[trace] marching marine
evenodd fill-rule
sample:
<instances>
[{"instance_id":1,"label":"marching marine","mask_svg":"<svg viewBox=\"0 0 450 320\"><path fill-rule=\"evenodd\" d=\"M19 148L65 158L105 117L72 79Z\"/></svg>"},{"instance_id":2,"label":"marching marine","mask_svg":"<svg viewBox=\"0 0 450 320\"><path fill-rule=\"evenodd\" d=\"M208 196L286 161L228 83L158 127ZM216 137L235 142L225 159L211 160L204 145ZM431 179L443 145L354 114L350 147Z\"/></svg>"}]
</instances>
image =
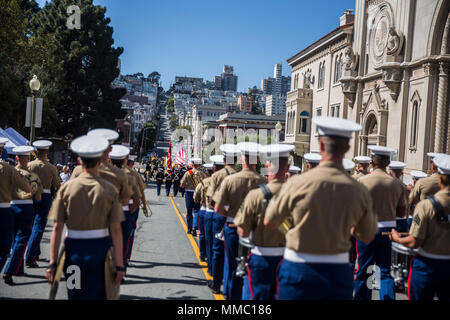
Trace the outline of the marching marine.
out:
<instances>
[{"instance_id":1,"label":"marching marine","mask_svg":"<svg viewBox=\"0 0 450 320\"><path fill-rule=\"evenodd\" d=\"M415 205L420 201L424 199L429 196L433 195L440 190L438 181L439 179L438 169L436 165L433 161L434 157L441 154L435 153L427 153L428 157L430 157L431 161L431 165L432 175L419 180L414 186L414 187L410 194L409 198L409 202L414 205Z\"/></svg>"},{"instance_id":2,"label":"marching marine","mask_svg":"<svg viewBox=\"0 0 450 320\"><path fill-rule=\"evenodd\" d=\"M406 163L398 161L391 161L389 165L389 174L399 180L403 188L403 195L407 204L408 198L411 190L411 186L405 185L401 179L403 175L403 170L406 166ZM407 219L409 212L409 206L408 204L406 212L404 217L396 217L397 227L397 232L408 232L408 226Z\"/></svg>"},{"instance_id":3,"label":"marching marine","mask_svg":"<svg viewBox=\"0 0 450 320\"><path fill-rule=\"evenodd\" d=\"M450 155L439 155L433 158L433 162L438 171L438 181L440 189L437 193L419 202L415 207L413 221L408 237L401 237L393 228L390 237L393 241L410 248L418 248L418 255L412 260L410 270L408 286L408 298L411 300L433 300L436 294L440 300L450 300L450 294L450 188Z\"/></svg>"},{"instance_id":4,"label":"marching marine","mask_svg":"<svg viewBox=\"0 0 450 320\"><path fill-rule=\"evenodd\" d=\"M322 160L315 169L292 178L283 185L277 198L271 201L266 211L264 224L271 228L278 228L288 217L293 222L286 234L286 246L283 259L278 270L278 287L277 298L283 300L314 300L325 299L351 300L353 291L353 277L349 265L348 253L351 245L350 234L367 243L372 240L377 231L376 217L372 211L372 201L368 190L346 173L342 165L342 159L350 147L349 142L353 132L362 130L360 125L345 119L326 117L317 117L312 120L318 126L320 149Z\"/></svg>"},{"instance_id":5,"label":"marching marine","mask_svg":"<svg viewBox=\"0 0 450 320\"><path fill-rule=\"evenodd\" d=\"M372 296L371 290L367 285L367 280L371 274L367 272L368 267L374 263L380 271L380 290L379 292L380 300L395 300L395 292L394 281L390 273L391 267L391 260L392 244L388 237L382 235L383 232L388 232L397 226L396 217L404 217L407 210L407 203L404 194L404 189L400 181L387 173L386 169L390 162L390 156L394 150L381 146L370 146L369 148L372 152L372 162L373 172L358 179L358 181L366 187L371 195L373 204L374 211L378 218L378 232L373 241L367 244L357 240L357 249L358 255L357 259L358 269L356 272L355 285L355 300L371 300Z\"/></svg>"},{"instance_id":6,"label":"marching marine","mask_svg":"<svg viewBox=\"0 0 450 320\"><path fill-rule=\"evenodd\" d=\"M318 166L322 158L323 157L319 154L315 153L308 153L304 155L304 157L306 165L306 171L309 171Z\"/></svg>"},{"instance_id":7,"label":"marching marine","mask_svg":"<svg viewBox=\"0 0 450 320\"><path fill-rule=\"evenodd\" d=\"M251 250L251 254L248 260L248 276L245 280L249 282L244 287L243 298L247 297L251 300L274 300L276 292L276 272L279 264L283 257L285 245L285 235L277 229L273 230L267 228L264 224L264 217L267 206L273 197L277 195L283 184L286 179L286 174L289 169L289 164L288 157L290 152L295 149L293 145L275 145L261 146L260 153L266 155L268 176L268 185L262 184L257 188L249 192L245 199L242 210L239 210L234 220L234 222L238 228L238 233L240 237L246 238L251 235L251 239L254 246Z\"/></svg>"},{"instance_id":8,"label":"marching marine","mask_svg":"<svg viewBox=\"0 0 450 320\"><path fill-rule=\"evenodd\" d=\"M258 162L259 145L251 142L242 142L236 145L241 152L242 170L238 173L225 177L220 186L220 189L215 192L213 198L215 205L215 212L227 218L224 229L225 247L225 255L226 261L224 268L224 294L230 300L240 300L242 296L242 287L243 285L242 278L237 276L236 273L239 242L236 225L234 223L234 219L244 200L249 191L261 184L266 183L266 179L256 172L256 166Z\"/></svg>"},{"instance_id":9,"label":"marching marine","mask_svg":"<svg viewBox=\"0 0 450 320\"><path fill-rule=\"evenodd\" d=\"M199 204L195 204L193 197L195 189L200 181L205 178L205 174L198 169L203 161L199 158L193 158L189 160L193 163L193 167L184 174L181 180L180 186L185 189L185 198L187 214L186 218L187 220L187 233L196 236L197 222L193 215L197 214L198 216L198 211L200 208Z\"/></svg>"},{"instance_id":10,"label":"marching marine","mask_svg":"<svg viewBox=\"0 0 450 320\"><path fill-rule=\"evenodd\" d=\"M6 266L4 280L9 285L15 285L12 276L17 276L24 273L23 259L28 241L31 234L31 227L33 223L34 215L34 209L33 200L40 201L43 189L39 178L36 174L29 171L27 166L30 159L30 155L35 149L30 146L20 146L13 149L13 153L15 153L18 164L15 169L19 171L21 176L25 177L32 188L32 192L28 193L19 189L14 190L12 194L11 208L14 215L14 220L15 230L13 247L9 262Z\"/></svg>"},{"instance_id":11,"label":"marching marine","mask_svg":"<svg viewBox=\"0 0 450 320\"><path fill-rule=\"evenodd\" d=\"M48 159L48 151L53 142L46 140L33 141L33 145L37 150L37 159L28 163L27 167L29 171L36 174L42 183L43 189L41 200L35 203L35 216L31 235L28 243L28 247L26 255L26 263L28 267L33 268L39 267L37 261L41 252L40 247L41 240L46 227L48 214L53 200L51 192L52 187L57 191L62 183L57 168L50 163Z\"/></svg>"},{"instance_id":12,"label":"marching marine","mask_svg":"<svg viewBox=\"0 0 450 320\"><path fill-rule=\"evenodd\" d=\"M50 264L46 272L46 277L51 284L55 281L55 271L57 267L57 258L64 225L66 225L68 230L64 243L65 266L77 266L80 284L74 288L67 286L69 300L104 300L108 298L107 294L108 280L118 285L125 274L122 253L122 241L121 222L125 219L123 211L118 201L119 195L117 188L98 174L103 154L109 147L109 142L103 136L83 136L74 140L71 144L71 150L80 156L82 163L82 173L75 179L71 179L61 187L52 205L49 219L54 221L50 245ZM111 239L113 247L116 279L106 278L109 273L104 270L111 248ZM66 279L70 276L70 271L64 267Z\"/></svg>"},{"instance_id":13,"label":"marching marine","mask_svg":"<svg viewBox=\"0 0 450 320\"><path fill-rule=\"evenodd\" d=\"M357 163L357 169L358 173L357 173L352 176L356 179L360 179L359 178L368 174L369 172L368 170L371 162L371 158L367 156L358 156L354 158Z\"/></svg>"},{"instance_id":14,"label":"marching marine","mask_svg":"<svg viewBox=\"0 0 450 320\"><path fill-rule=\"evenodd\" d=\"M31 187L27 179L20 175L20 174L15 168L0 160L0 272L1 272L8 258L11 248L14 231L14 216L11 210L11 206L12 194L15 189L20 189L27 193L31 193L32 191ZM8 141L8 139L0 137L0 158L1 156L5 145Z\"/></svg>"},{"instance_id":15,"label":"marching marine","mask_svg":"<svg viewBox=\"0 0 450 320\"><path fill-rule=\"evenodd\" d=\"M123 243L123 254L125 270L127 269L127 257L131 251L130 238L132 233L134 216L137 214L136 210L139 210L140 200L141 194L138 182L132 174L130 168L126 165L130 149L122 145L112 145L112 149L109 155L113 165L123 171L127 177L128 185L131 191L131 195L128 203L126 206L122 204L125 216L125 220L121 223Z\"/></svg>"},{"instance_id":16,"label":"marching marine","mask_svg":"<svg viewBox=\"0 0 450 320\"><path fill-rule=\"evenodd\" d=\"M208 287L216 294L220 293L220 287L223 282L225 289L224 274L224 242L218 236L222 231L226 222L226 218L215 211L215 203L213 197L216 191L219 191L222 183L225 178L236 173L234 166L237 162L237 155L240 153L236 145L230 144L225 144L220 146L220 150L224 153L224 168L219 167L222 165L216 164L218 170L215 171L211 178L211 181L207 191L207 197L210 205L214 210L212 217L212 271L213 281L208 283Z\"/></svg>"}]
</instances>

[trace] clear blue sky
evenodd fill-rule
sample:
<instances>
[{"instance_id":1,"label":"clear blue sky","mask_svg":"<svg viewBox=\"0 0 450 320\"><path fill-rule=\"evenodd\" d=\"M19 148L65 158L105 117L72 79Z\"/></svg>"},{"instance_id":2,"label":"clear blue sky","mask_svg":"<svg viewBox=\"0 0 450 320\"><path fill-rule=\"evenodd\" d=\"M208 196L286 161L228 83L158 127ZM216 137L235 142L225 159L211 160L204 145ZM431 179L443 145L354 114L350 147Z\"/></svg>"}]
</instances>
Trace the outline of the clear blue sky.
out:
<instances>
[{"instance_id":1,"label":"clear blue sky","mask_svg":"<svg viewBox=\"0 0 450 320\"><path fill-rule=\"evenodd\" d=\"M203 78L208 81L221 73L223 65L232 65L238 78L238 91L246 91L248 87L260 86L260 80L273 74L274 63L283 62L283 75L290 75L290 68L287 64L286 60L339 25L339 18L346 9L354 9L355 0L211 0L174 0L170 1L154 0L94 0L95 4L106 6L114 31L115 45L124 47L124 52L121 57L122 63L122 74L141 72L146 75L157 70L161 75L162 85L166 91L176 75L184 75ZM46 0L36 0L42 5Z\"/></svg>"}]
</instances>

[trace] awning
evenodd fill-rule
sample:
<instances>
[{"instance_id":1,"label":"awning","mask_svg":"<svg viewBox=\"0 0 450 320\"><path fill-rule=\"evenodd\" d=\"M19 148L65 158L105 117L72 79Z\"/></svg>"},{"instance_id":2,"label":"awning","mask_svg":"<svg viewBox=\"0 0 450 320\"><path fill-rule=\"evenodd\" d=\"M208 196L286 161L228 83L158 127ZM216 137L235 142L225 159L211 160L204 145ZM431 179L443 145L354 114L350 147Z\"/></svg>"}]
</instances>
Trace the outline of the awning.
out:
<instances>
[{"instance_id":1,"label":"awning","mask_svg":"<svg viewBox=\"0 0 450 320\"><path fill-rule=\"evenodd\" d=\"M19 146L27 145L29 144L29 140L28 140L22 136L22 135L12 128L8 128L4 131L1 127L0 130L0 137L6 138L10 141L5 145L6 154L4 151L2 157L3 159L7 158L7 154L11 154L14 147Z\"/></svg>"}]
</instances>

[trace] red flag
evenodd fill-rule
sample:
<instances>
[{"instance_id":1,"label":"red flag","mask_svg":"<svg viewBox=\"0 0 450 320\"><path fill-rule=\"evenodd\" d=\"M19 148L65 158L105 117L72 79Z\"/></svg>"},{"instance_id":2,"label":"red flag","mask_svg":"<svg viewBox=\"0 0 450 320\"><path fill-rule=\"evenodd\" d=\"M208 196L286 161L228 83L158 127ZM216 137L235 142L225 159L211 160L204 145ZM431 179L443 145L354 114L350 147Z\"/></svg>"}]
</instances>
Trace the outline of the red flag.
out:
<instances>
[{"instance_id":1,"label":"red flag","mask_svg":"<svg viewBox=\"0 0 450 320\"><path fill-rule=\"evenodd\" d=\"M172 165L171 161L172 157L171 150L171 142L170 140L169 148L166 158L166 168L168 169L172 169Z\"/></svg>"}]
</instances>

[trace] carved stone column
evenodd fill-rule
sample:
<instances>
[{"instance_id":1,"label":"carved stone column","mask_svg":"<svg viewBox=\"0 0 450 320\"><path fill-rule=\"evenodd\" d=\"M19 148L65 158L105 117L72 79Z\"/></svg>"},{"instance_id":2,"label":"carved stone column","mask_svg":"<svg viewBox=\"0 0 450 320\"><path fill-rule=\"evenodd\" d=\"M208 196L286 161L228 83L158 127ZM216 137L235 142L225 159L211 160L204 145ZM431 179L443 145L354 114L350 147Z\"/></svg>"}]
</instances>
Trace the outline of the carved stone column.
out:
<instances>
[{"instance_id":1,"label":"carved stone column","mask_svg":"<svg viewBox=\"0 0 450 320\"><path fill-rule=\"evenodd\" d=\"M448 96L448 76L449 68L446 63L440 62L439 72L438 100L437 103L436 124L435 139L434 152L444 153L445 142L445 137L446 119L448 106L447 102Z\"/></svg>"}]
</instances>

